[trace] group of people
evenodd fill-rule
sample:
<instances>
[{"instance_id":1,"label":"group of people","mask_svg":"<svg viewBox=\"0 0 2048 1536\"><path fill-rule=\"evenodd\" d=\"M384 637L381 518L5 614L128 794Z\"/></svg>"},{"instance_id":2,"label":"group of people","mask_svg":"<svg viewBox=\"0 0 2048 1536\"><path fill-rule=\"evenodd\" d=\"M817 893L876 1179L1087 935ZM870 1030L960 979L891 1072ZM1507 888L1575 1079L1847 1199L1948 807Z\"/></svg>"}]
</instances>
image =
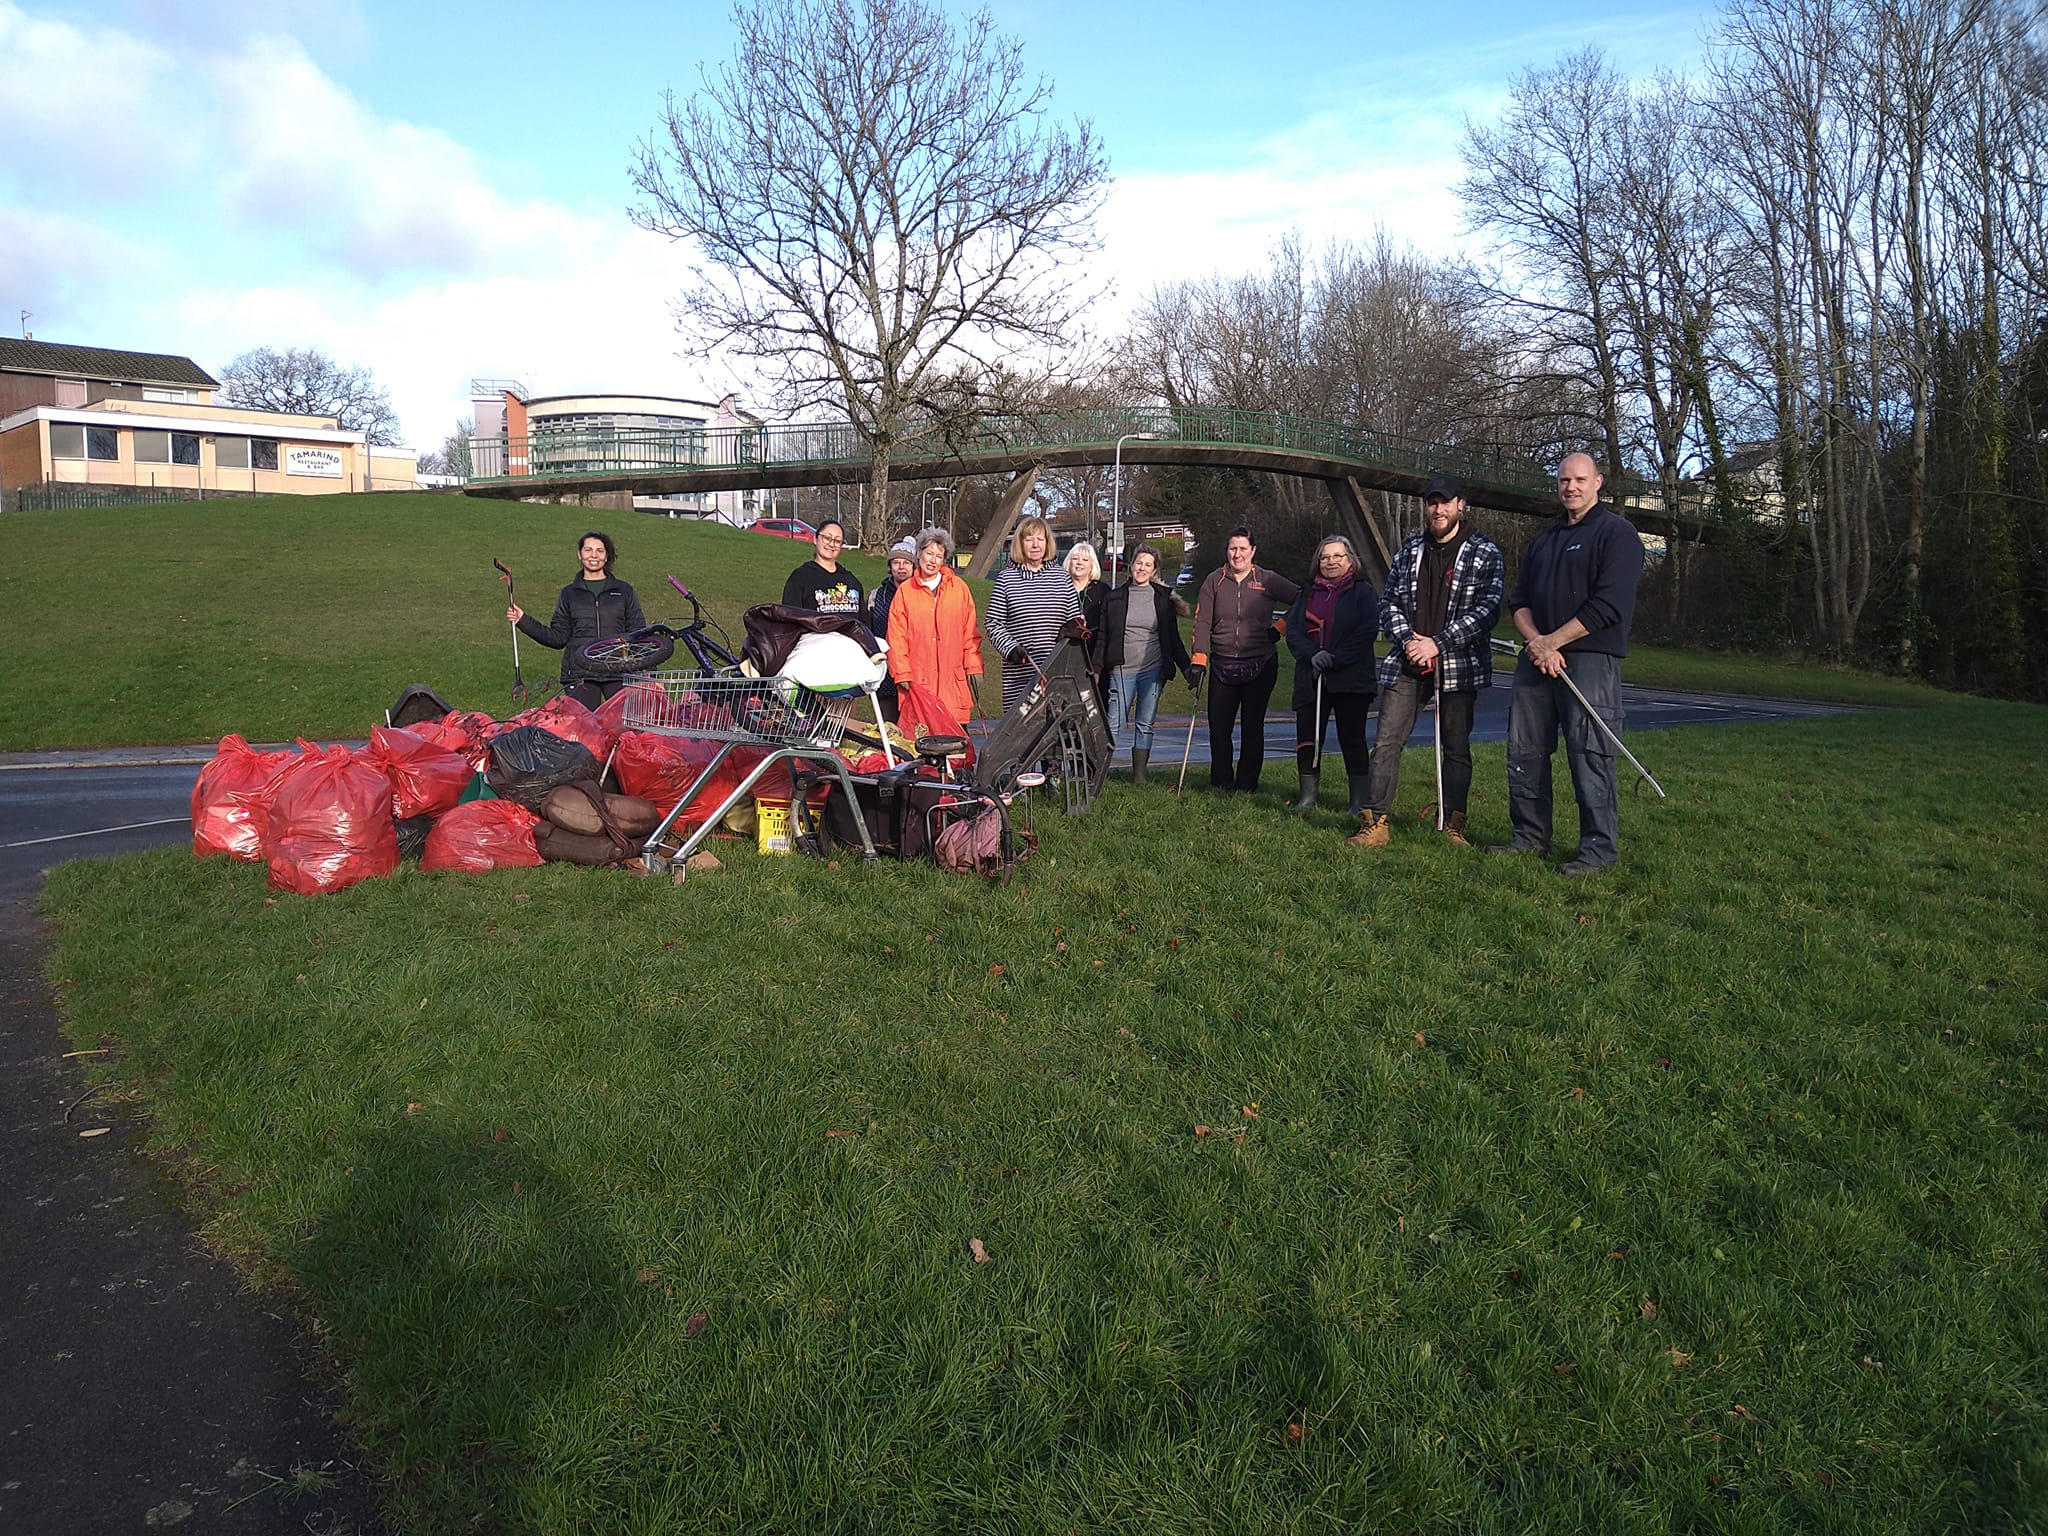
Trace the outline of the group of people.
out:
<instances>
[{"instance_id":1,"label":"group of people","mask_svg":"<svg viewBox=\"0 0 2048 1536\"><path fill-rule=\"evenodd\" d=\"M1012 710L1050 661L1070 622L1079 618L1112 732L1130 723L1133 782L1146 782L1161 690L1178 673L1207 701L1211 786L1222 793L1257 790L1264 763L1266 713L1278 679L1281 641L1295 658L1293 697L1299 793L1291 808L1305 813L1318 803L1322 745L1334 720L1357 828L1347 841L1369 849L1388 846L1402 754L1422 714L1434 700L1441 753L1441 826L1449 840L1466 847L1476 698L1492 681L1493 631L1504 605L1523 641L1511 692L1508 771L1511 838L1492 852L1547 854L1552 840L1551 761L1562 734L1580 820L1579 852L1559 870L1573 876L1612 866L1618 857L1618 790L1612 750L1621 722L1619 663L1625 654L1644 549L1633 525L1599 498L1603 479L1590 455L1571 454L1558 468L1559 516L1534 539L1508 592L1500 547L1468 526L1462 486L1440 475L1424 488L1425 526L1394 555L1384 593L1376 593L1349 538L1325 537L1303 584L1260 565L1250 529L1230 532L1222 565L1201 583L1190 651L1178 628L1186 605L1162 578L1161 553L1147 544L1134 551L1125 582L1111 587L1091 544L1078 543L1057 563L1051 525L1035 515L1019 521L983 613L954 567L952 535L932 526L888 550L888 575L871 594L839 561L846 534L833 519L818 527L814 555L789 575L784 604L863 618L887 642L889 677L880 698L893 717L895 684L911 680L930 691L963 729L980 704L983 633L1001 660L1001 709ZM580 575L564 589L547 627L510 605L507 618L539 643L565 649L564 689L592 705L618 685L578 675L576 646L644 623L633 589L612 575L612 540L594 532L579 541ZM1378 740L1368 747L1367 721L1378 698Z\"/></svg>"}]
</instances>

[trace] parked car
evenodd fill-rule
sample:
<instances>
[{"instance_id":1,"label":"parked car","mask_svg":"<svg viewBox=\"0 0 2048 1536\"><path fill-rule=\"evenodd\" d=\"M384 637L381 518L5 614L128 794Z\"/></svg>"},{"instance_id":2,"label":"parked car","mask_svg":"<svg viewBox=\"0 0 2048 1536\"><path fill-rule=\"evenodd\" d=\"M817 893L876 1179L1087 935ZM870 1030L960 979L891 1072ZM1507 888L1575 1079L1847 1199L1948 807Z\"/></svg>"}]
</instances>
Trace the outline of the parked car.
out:
<instances>
[{"instance_id":1,"label":"parked car","mask_svg":"<svg viewBox=\"0 0 2048 1536\"><path fill-rule=\"evenodd\" d=\"M762 518L749 525L752 531L808 543L815 541L816 529L802 520L793 518Z\"/></svg>"},{"instance_id":2,"label":"parked car","mask_svg":"<svg viewBox=\"0 0 2048 1536\"><path fill-rule=\"evenodd\" d=\"M1197 579L1195 563L1190 559L1181 568L1174 579L1174 587L1178 589L1196 584Z\"/></svg>"}]
</instances>

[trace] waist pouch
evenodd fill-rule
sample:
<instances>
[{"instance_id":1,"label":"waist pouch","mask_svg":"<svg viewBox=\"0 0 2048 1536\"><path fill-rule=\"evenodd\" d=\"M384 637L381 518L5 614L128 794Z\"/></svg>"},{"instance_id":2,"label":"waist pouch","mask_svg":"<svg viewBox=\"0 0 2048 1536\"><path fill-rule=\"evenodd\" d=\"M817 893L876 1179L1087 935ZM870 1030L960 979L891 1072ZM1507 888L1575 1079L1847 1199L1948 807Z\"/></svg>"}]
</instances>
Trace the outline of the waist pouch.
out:
<instances>
[{"instance_id":1,"label":"waist pouch","mask_svg":"<svg viewBox=\"0 0 2048 1536\"><path fill-rule=\"evenodd\" d=\"M1218 681L1234 687L1242 687L1251 684L1273 663L1273 657L1258 658L1217 656L1212 660L1211 670Z\"/></svg>"}]
</instances>

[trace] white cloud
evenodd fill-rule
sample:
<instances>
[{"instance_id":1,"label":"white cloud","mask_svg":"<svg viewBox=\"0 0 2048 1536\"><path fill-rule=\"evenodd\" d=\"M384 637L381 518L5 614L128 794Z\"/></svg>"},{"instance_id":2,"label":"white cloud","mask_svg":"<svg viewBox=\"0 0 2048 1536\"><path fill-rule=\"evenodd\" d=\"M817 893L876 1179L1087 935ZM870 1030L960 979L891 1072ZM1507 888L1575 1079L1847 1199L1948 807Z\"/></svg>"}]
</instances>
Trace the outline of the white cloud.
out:
<instances>
[{"instance_id":1,"label":"white cloud","mask_svg":"<svg viewBox=\"0 0 2048 1536\"><path fill-rule=\"evenodd\" d=\"M13 182L39 195L62 197L73 206L107 195L133 195L170 167L188 163L182 136L155 131L173 121L178 108L175 59L152 43L108 27L86 26L33 17L6 0L0 2L0 186Z\"/></svg>"}]
</instances>

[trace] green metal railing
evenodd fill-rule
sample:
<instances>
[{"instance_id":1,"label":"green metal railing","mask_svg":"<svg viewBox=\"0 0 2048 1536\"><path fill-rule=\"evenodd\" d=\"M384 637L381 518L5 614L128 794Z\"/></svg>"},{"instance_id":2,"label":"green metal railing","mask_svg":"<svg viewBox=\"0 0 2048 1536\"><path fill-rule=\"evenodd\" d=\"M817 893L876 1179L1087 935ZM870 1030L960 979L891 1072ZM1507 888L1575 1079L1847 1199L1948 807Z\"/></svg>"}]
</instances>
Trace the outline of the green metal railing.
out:
<instances>
[{"instance_id":1,"label":"green metal railing","mask_svg":"<svg viewBox=\"0 0 2048 1536\"><path fill-rule=\"evenodd\" d=\"M203 493L191 487L161 487L59 483L45 483L23 487L13 494L12 507L22 511L67 511L131 505L144 505L250 496L251 492L208 489Z\"/></svg>"},{"instance_id":2,"label":"green metal railing","mask_svg":"<svg viewBox=\"0 0 2048 1536\"><path fill-rule=\"evenodd\" d=\"M1452 474L1474 484L1546 495L1555 491L1554 477L1528 460L1277 412L1230 409L1122 408L1078 413L993 415L960 421L921 423L898 436L891 445L891 461L903 464L1093 449L1111 453L1118 438L1138 434L1191 447L1239 447L1279 451L1369 468ZM472 484L493 486L574 477L728 469L739 473L807 467L842 469L869 462L870 448L849 422L721 428L536 431L523 436L471 439ZM1135 460L1143 450L1126 447L1125 460Z\"/></svg>"}]
</instances>

